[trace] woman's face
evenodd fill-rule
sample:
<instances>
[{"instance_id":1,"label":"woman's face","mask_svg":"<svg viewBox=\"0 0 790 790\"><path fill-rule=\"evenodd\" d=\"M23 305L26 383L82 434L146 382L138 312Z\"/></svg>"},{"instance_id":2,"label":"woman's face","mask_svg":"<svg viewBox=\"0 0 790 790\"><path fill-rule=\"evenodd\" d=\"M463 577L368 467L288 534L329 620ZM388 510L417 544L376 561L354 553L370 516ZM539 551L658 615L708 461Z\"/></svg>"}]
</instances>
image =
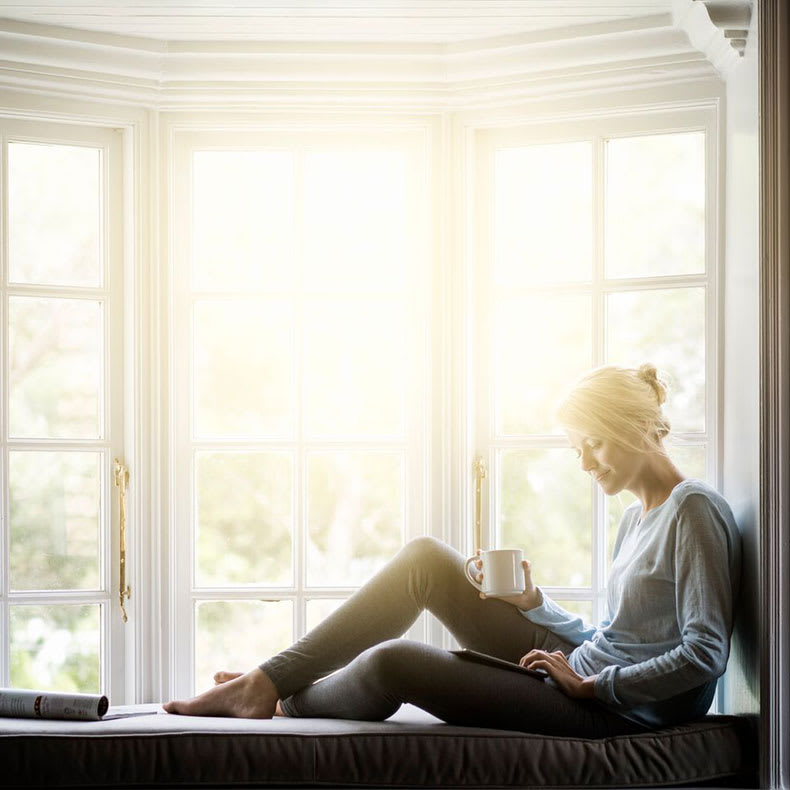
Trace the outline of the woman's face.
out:
<instances>
[{"instance_id":1,"label":"woman's face","mask_svg":"<svg viewBox=\"0 0 790 790\"><path fill-rule=\"evenodd\" d=\"M606 494L610 496L631 488L640 475L644 454L623 447L611 441L570 431L567 436L579 459L582 470L590 474Z\"/></svg>"}]
</instances>

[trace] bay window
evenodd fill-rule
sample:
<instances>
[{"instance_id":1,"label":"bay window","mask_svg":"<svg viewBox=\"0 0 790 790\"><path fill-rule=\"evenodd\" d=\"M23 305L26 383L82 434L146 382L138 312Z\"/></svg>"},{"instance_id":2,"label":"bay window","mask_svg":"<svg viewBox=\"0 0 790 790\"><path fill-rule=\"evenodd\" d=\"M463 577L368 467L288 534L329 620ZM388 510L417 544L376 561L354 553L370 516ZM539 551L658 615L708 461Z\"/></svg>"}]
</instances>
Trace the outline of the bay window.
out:
<instances>
[{"instance_id":1,"label":"bay window","mask_svg":"<svg viewBox=\"0 0 790 790\"><path fill-rule=\"evenodd\" d=\"M652 362L670 375L671 454L687 474L719 483L718 111L707 106L476 127L460 151L432 118L296 123L166 117L161 156L162 279L153 286L149 309L162 329L162 390L153 393L155 423L134 422L143 432L166 426L161 442L162 554L169 559L133 557L160 596L165 696L188 696L211 685L214 670L247 670L299 637L334 609L413 537L429 533L470 552L474 501L466 501L477 458L489 467L483 493L483 547L520 547L533 563L535 580L563 605L595 621L604 615L606 575L616 526L628 495L607 501L580 469L552 412L557 400L577 376L596 364ZM5 684L112 691L119 702L125 678L142 659L128 650L117 600L118 523L112 459L124 457L124 365L128 363L119 218L123 216L120 136L111 128L3 120L4 219L2 347L6 407L2 419L2 671ZM444 644L452 641L425 615L407 635ZM452 195L438 184L465 184Z\"/></svg>"}]
</instances>

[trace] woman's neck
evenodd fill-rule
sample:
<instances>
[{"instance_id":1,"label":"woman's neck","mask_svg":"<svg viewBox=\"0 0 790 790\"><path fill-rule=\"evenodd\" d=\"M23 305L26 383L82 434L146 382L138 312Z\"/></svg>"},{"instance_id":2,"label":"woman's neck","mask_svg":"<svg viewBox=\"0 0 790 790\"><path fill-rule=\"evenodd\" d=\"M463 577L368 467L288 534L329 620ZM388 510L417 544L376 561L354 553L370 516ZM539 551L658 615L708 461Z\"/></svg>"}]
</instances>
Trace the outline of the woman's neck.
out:
<instances>
[{"instance_id":1,"label":"woman's neck","mask_svg":"<svg viewBox=\"0 0 790 790\"><path fill-rule=\"evenodd\" d=\"M675 487L685 479L678 469L664 453L655 453L647 456L645 464L638 478L629 485L629 490L642 502L642 516L664 503Z\"/></svg>"}]
</instances>

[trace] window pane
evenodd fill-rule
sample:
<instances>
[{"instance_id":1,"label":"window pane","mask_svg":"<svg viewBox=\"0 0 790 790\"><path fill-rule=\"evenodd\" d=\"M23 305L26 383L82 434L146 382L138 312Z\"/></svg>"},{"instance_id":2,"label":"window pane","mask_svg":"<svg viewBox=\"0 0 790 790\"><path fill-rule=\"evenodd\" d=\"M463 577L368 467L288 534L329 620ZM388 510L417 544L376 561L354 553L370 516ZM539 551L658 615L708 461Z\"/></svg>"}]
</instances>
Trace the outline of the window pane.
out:
<instances>
[{"instance_id":1,"label":"window pane","mask_svg":"<svg viewBox=\"0 0 790 790\"><path fill-rule=\"evenodd\" d=\"M246 672L289 646L293 640L292 612L293 604L289 601L205 601L195 603L195 692L201 692L214 685L213 674L220 670Z\"/></svg>"},{"instance_id":2,"label":"window pane","mask_svg":"<svg viewBox=\"0 0 790 790\"><path fill-rule=\"evenodd\" d=\"M589 296L572 294L544 296L500 299L497 304L494 341L496 373L496 425L498 434L543 434L561 431L554 417L554 411L563 393L582 372L592 365L591 318L591 300Z\"/></svg>"},{"instance_id":3,"label":"window pane","mask_svg":"<svg viewBox=\"0 0 790 790\"><path fill-rule=\"evenodd\" d=\"M674 432L705 431L705 288L679 288L609 294L607 301L607 358L610 363L628 366L637 366L646 362L652 363L670 378L670 391L664 408Z\"/></svg>"},{"instance_id":4,"label":"window pane","mask_svg":"<svg viewBox=\"0 0 790 790\"><path fill-rule=\"evenodd\" d=\"M346 599L325 599L309 599L306 603L306 626L308 632L319 624L344 603Z\"/></svg>"},{"instance_id":5,"label":"window pane","mask_svg":"<svg viewBox=\"0 0 790 790\"><path fill-rule=\"evenodd\" d=\"M531 283L564 282L590 280L592 276L592 146L589 141L505 149L498 151L495 158L494 227L495 282L500 286L511 286Z\"/></svg>"},{"instance_id":6,"label":"window pane","mask_svg":"<svg viewBox=\"0 0 790 790\"><path fill-rule=\"evenodd\" d=\"M194 305L195 361L195 434L200 437L218 437L241 438L291 436L293 429L293 411L295 399L293 348L294 321L292 306L279 300L251 301L200 301Z\"/></svg>"},{"instance_id":7,"label":"window pane","mask_svg":"<svg viewBox=\"0 0 790 790\"><path fill-rule=\"evenodd\" d=\"M99 585L100 559L100 454L93 452L9 452L11 588L17 590L73 589L97 589Z\"/></svg>"},{"instance_id":8,"label":"window pane","mask_svg":"<svg viewBox=\"0 0 790 790\"><path fill-rule=\"evenodd\" d=\"M9 277L12 282L76 286L99 286L101 282L101 150L94 148L69 145L18 143L8 144L8 167Z\"/></svg>"},{"instance_id":9,"label":"window pane","mask_svg":"<svg viewBox=\"0 0 790 790\"><path fill-rule=\"evenodd\" d=\"M305 368L304 385L305 427L309 436L332 437L355 436L401 438L404 433L405 392L407 387L406 344L406 310L403 300L383 299L313 301L308 304L305 316Z\"/></svg>"},{"instance_id":10,"label":"window pane","mask_svg":"<svg viewBox=\"0 0 790 790\"><path fill-rule=\"evenodd\" d=\"M410 259L407 229L406 176L406 156L397 151L312 152L306 156L304 177L305 203L304 253L305 259L305 282L308 289L343 291L370 290L388 292L405 290L407 266Z\"/></svg>"},{"instance_id":11,"label":"window pane","mask_svg":"<svg viewBox=\"0 0 790 790\"><path fill-rule=\"evenodd\" d=\"M672 460L679 469L686 477L698 479L704 481L707 479L706 467L706 448L703 446L679 445L668 445L667 450L668 454Z\"/></svg>"},{"instance_id":12,"label":"window pane","mask_svg":"<svg viewBox=\"0 0 790 790\"><path fill-rule=\"evenodd\" d=\"M568 449L544 449L504 450L499 452L499 546L503 548L522 548L525 558L531 561L534 581L539 585L554 586L588 586L591 582L592 497L589 477L580 471L577 459Z\"/></svg>"},{"instance_id":13,"label":"window pane","mask_svg":"<svg viewBox=\"0 0 790 790\"><path fill-rule=\"evenodd\" d=\"M705 270L705 136L703 132L668 134L608 140L606 147L606 217L605 238L606 277L637 277L699 273Z\"/></svg>"},{"instance_id":14,"label":"window pane","mask_svg":"<svg viewBox=\"0 0 790 790\"><path fill-rule=\"evenodd\" d=\"M102 363L102 307L101 302L75 299L10 297L9 304L10 403L9 408L10 434L15 437L96 439L100 434Z\"/></svg>"},{"instance_id":15,"label":"window pane","mask_svg":"<svg viewBox=\"0 0 790 790\"><path fill-rule=\"evenodd\" d=\"M289 453L261 452L237 453L230 452L196 453L197 529L197 582L198 586L250 584L287 585L292 584L293 476L293 460Z\"/></svg>"},{"instance_id":16,"label":"window pane","mask_svg":"<svg viewBox=\"0 0 790 790\"><path fill-rule=\"evenodd\" d=\"M361 584L393 557L403 543L404 528L405 470L401 453L345 452L310 453L308 461L308 583L312 586L351 586Z\"/></svg>"},{"instance_id":17,"label":"window pane","mask_svg":"<svg viewBox=\"0 0 790 790\"><path fill-rule=\"evenodd\" d=\"M12 687L67 692L100 693L100 605L19 605L10 607L10 679Z\"/></svg>"},{"instance_id":18,"label":"window pane","mask_svg":"<svg viewBox=\"0 0 790 790\"><path fill-rule=\"evenodd\" d=\"M291 287L295 274L294 165L292 152L268 151L195 151L193 155L192 260L193 281L196 288L208 290L233 290Z\"/></svg>"}]
</instances>

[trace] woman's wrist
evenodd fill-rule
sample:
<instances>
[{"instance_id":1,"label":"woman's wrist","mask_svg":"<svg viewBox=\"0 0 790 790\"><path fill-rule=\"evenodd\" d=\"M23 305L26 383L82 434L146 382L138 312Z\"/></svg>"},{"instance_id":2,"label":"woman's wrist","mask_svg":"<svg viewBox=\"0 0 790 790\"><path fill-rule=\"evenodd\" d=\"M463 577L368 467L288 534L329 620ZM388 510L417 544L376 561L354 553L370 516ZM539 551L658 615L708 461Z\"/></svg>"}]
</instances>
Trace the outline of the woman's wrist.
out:
<instances>
[{"instance_id":1,"label":"woman's wrist","mask_svg":"<svg viewBox=\"0 0 790 790\"><path fill-rule=\"evenodd\" d=\"M526 612L541 606L543 602L543 597L540 588L536 587L534 591L524 606L517 607L523 612Z\"/></svg>"},{"instance_id":2,"label":"woman's wrist","mask_svg":"<svg viewBox=\"0 0 790 790\"><path fill-rule=\"evenodd\" d=\"M581 691L580 698L595 699L595 685L598 675L592 675L584 678L581 683Z\"/></svg>"}]
</instances>

